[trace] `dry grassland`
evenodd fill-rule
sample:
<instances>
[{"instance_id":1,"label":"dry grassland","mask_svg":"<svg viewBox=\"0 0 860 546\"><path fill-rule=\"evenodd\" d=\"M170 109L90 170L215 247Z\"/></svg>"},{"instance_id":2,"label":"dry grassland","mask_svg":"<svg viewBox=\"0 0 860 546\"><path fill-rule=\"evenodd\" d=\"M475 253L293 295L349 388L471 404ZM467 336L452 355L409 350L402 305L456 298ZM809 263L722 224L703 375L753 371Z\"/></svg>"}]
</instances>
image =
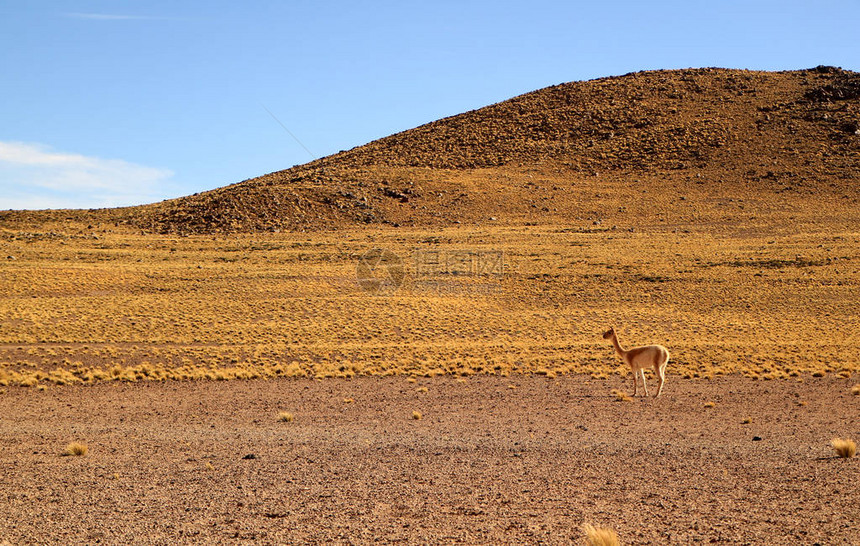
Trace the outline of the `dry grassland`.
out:
<instances>
[{"instance_id":1,"label":"dry grassland","mask_svg":"<svg viewBox=\"0 0 860 546\"><path fill-rule=\"evenodd\" d=\"M0 211L0 463L5 481L0 493L0 543L331 543L335 542L677 544L770 542L776 544L853 543L857 541L856 452L860 359L859 75L828 66L802 71L771 73L706 69L650 72L556 86L423 126L301 166L188 197L145 206L93 211ZM614 323L623 346L659 343L671 352L661 398L629 397L630 371L600 334Z\"/></svg>"},{"instance_id":2,"label":"dry grassland","mask_svg":"<svg viewBox=\"0 0 860 546\"><path fill-rule=\"evenodd\" d=\"M0 385L27 386L115 381L220 379L274 377L350 377L359 375L590 374L599 378L629 373L600 334L608 324L617 324L622 344L662 343L672 350L667 388L671 392L671 376L702 377L736 373L763 380L839 373L852 386L860 365L860 320L856 311L860 284L860 236L848 211L822 221L818 202L798 211L789 223L776 203L772 218L762 212L737 224L712 216L706 228L659 218L651 225L625 225L615 219L532 225L492 222L441 229L375 228L327 232L185 237L132 234L111 226L43 227L43 231L0 230ZM358 282L357 263L373 248L387 249L402 260L403 284L370 292ZM371 275L387 271L384 264Z\"/></svg>"}]
</instances>

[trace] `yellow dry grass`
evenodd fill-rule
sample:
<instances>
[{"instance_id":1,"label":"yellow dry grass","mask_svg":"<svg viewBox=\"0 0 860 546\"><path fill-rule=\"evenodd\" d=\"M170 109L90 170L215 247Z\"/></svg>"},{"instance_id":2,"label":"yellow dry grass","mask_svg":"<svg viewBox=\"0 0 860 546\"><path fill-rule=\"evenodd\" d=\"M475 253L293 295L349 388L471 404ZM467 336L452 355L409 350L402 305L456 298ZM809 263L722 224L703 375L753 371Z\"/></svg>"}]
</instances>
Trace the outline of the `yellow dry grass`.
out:
<instances>
[{"instance_id":1,"label":"yellow dry grass","mask_svg":"<svg viewBox=\"0 0 860 546\"><path fill-rule=\"evenodd\" d=\"M0 263L0 386L83 385L105 381L221 380L290 377L326 378L401 374L408 377L539 374L549 377L576 372L602 378L629 375L600 333L614 322L624 344L661 343L673 353L667 373L696 379L734 373L765 380L858 371L860 321L854 297L860 288L860 235L843 216L829 223L793 204L796 222L787 227L776 204L763 206L748 226L718 225L717 209L707 211L708 228L695 228L696 211L679 221L657 215L651 225L611 226L576 217L565 224L472 225L438 229L400 228L347 229L335 232L186 237L143 235L113 225L41 227L39 232L0 227L0 255L16 257ZM401 257L406 274L399 289L366 292L357 281L356 263L370 248L386 248ZM505 265L501 275L476 271L476 261L501 251ZM604 198L585 203L602 215L625 205L623 192L617 202ZM447 261L428 274L428 252ZM577 191L598 191L598 187L577 186Z\"/></svg>"},{"instance_id":2,"label":"yellow dry grass","mask_svg":"<svg viewBox=\"0 0 860 546\"><path fill-rule=\"evenodd\" d=\"M65 449L62 453L63 456L85 456L88 452L88 447L84 444L77 442L72 442L67 445Z\"/></svg>"},{"instance_id":3,"label":"yellow dry grass","mask_svg":"<svg viewBox=\"0 0 860 546\"><path fill-rule=\"evenodd\" d=\"M633 401L633 398L625 392L617 389L613 389L611 393L615 398L616 401Z\"/></svg>"},{"instance_id":4,"label":"yellow dry grass","mask_svg":"<svg viewBox=\"0 0 860 546\"><path fill-rule=\"evenodd\" d=\"M294 416L291 412L281 411L278 415L278 420L282 422L291 422L294 420Z\"/></svg>"},{"instance_id":5,"label":"yellow dry grass","mask_svg":"<svg viewBox=\"0 0 860 546\"><path fill-rule=\"evenodd\" d=\"M600 527L596 527L590 524L584 524L583 529L586 535L585 542L586 546L619 546L620 543L616 532L612 529Z\"/></svg>"},{"instance_id":6,"label":"yellow dry grass","mask_svg":"<svg viewBox=\"0 0 860 546\"><path fill-rule=\"evenodd\" d=\"M834 449L839 457L844 458L853 458L856 454L856 443L850 439L835 438L831 441L831 445Z\"/></svg>"}]
</instances>

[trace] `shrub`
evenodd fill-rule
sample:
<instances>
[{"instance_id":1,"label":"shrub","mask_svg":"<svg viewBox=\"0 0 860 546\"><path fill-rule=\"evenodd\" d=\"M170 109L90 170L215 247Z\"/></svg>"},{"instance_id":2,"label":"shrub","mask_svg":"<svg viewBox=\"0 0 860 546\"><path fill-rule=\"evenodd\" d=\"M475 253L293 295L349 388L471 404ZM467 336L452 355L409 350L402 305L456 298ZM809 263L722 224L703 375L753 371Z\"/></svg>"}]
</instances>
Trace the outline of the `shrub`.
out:
<instances>
[{"instance_id":1,"label":"shrub","mask_svg":"<svg viewBox=\"0 0 860 546\"><path fill-rule=\"evenodd\" d=\"M617 401L631 401L633 400L626 392L615 389L614 390L613 388L612 393L615 397L616 402Z\"/></svg>"},{"instance_id":2,"label":"shrub","mask_svg":"<svg viewBox=\"0 0 860 546\"><path fill-rule=\"evenodd\" d=\"M412 414L412 419L415 420L419 420L422 418L422 414L418 411L413 411Z\"/></svg>"},{"instance_id":3,"label":"shrub","mask_svg":"<svg viewBox=\"0 0 860 546\"><path fill-rule=\"evenodd\" d=\"M854 441L847 439L836 438L831 441L831 444L839 457L846 458L853 458L856 454L856 445Z\"/></svg>"},{"instance_id":4,"label":"shrub","mask_svg":"<svg viewBox=\"0 0 860 546\"><path fill-rule=\"evenodd\" d=\"M72 442L67 445L62 455L65 456L85 456L88 452L88 447L84 444L77 442Z\"/></svg>"},{"instance_id":5,"label":"shrub","mask_svg":"<svg viewBox=\"0 0 860 546\"><path fill-rule=\"evenodd\" d=\"M278 420L282 422L291 422L295 419L292 413L284 411L280 411L278 415Z\"/></svg>"},{"instance_id":6,"label":"shrub","mask_svg":"<svg viewBox=\"0 0 860 546\"><path fill-rule=\"evenodd\" d=\"M586 546L619 546L620 544L617 534L614 530L608 528L596 527L590 524L586 524L582 527L586 535Z\"/></svg>"}]
</instances>

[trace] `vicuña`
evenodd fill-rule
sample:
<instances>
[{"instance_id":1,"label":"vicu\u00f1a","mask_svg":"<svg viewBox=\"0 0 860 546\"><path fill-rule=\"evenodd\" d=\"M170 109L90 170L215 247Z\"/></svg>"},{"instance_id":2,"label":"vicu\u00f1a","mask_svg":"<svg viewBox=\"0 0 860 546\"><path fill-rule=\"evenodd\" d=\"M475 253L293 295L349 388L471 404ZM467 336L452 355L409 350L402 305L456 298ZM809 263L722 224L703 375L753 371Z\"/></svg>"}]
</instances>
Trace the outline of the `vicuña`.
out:
<instances>
[{"instance_id":1,"label":"vicu\u00f1a","mask_svg":"<svg viewBox=\"0 0 860 546\"><path fill-rule=\"evenodd\" d=\"M644 392L647 397L648 393L644 372L645 368L652 368L659 380L659 386L654 398L661 394L665 380L665 371L670 356L668 350L660 345L652 345L637 347L627 350L623 349L620 344L614 326L603 334L603 338L611 340L617 352L625 363L629 365L633 373L634 390L633 397L637 392L637 374L641 374Z\"/></svg>"}]
</instances>

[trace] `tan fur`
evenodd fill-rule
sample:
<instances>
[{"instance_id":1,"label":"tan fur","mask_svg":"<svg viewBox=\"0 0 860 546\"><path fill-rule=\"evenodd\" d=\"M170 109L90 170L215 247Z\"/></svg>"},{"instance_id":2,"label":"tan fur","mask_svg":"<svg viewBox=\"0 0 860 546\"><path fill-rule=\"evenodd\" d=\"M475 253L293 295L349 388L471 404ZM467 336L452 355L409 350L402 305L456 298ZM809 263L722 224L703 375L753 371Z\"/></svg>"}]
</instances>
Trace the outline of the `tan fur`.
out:
<instances>
[{"instance_id":1,"label":"tan fur","mask_svg":"<svg viewBox=\"0 0 860 546\"><path fill-rule=\"evenodd\" d=\"M659 382L659 386L655 398L661 394L665 380L665 371L670 356L668 350L660 345L652 345L637 347L624 351L619 342L613 326L608 331L603 334L603 338L611 340L617 352L625 363L629 365L633 373L633 379L634 387L633 396L637 395L637 373L641 374L644 392L647 397L648 393L645 377L644 369L652 367Z\"/></svg>"}]
</instances>

